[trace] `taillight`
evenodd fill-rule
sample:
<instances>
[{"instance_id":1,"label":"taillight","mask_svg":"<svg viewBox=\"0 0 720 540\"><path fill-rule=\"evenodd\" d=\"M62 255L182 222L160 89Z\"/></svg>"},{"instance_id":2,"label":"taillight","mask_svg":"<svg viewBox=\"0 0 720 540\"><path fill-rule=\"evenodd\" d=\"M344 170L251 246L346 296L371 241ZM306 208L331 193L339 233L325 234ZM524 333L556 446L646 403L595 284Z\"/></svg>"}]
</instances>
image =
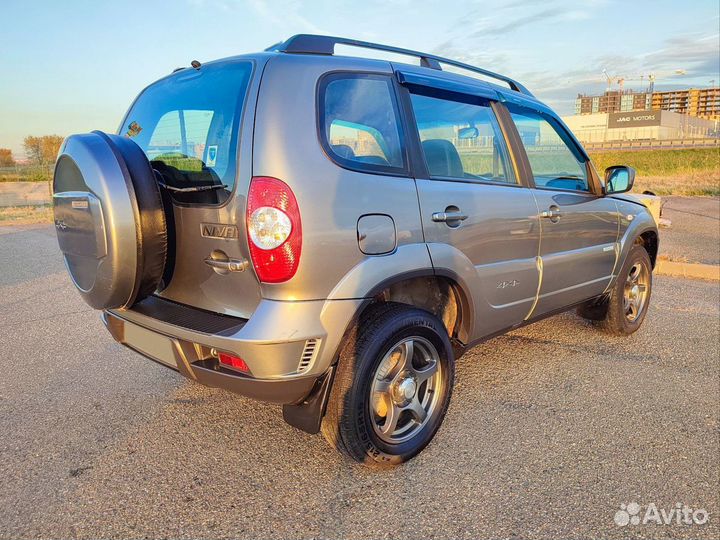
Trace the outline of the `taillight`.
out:
<instances>
[{"instance_id":1,"label":"taillight","mask_svg":"<svg viewBox=\"0 0 720 540\"><path fill-rule=\"evenodd\" d=\"M261 282L278 283L291 279L296 273L300 258L302 242L302 229L299 209L294 194L286 184L278 179L267 177L253 177L249 190L246 218L246 226L252 263Z\"/></svg>"}]
</instances>

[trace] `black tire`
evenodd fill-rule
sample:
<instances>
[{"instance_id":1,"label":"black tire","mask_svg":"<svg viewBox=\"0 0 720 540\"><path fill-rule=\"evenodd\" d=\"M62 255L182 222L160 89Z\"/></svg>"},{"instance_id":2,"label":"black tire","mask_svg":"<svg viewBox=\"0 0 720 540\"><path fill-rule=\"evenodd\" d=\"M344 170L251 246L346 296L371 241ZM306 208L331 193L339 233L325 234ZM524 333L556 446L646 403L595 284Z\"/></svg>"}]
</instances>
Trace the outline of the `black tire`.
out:
<instances>
[{"instance_id":1,"label":"black tire","mask_svg":"<svg viewBox=\"0 0 720 540\"><path fill-rule=\"evenodd\" d=\"M150 295L157 289L164 274L168 251L167 207L163 203L162 196L150 163L141 148L130 139L114 135L110 136L100 131L94 131L99 135L107 139L109 144L114 144L118 151L119 157L126 167L131 180L138 209L138 214L135 218L139 226L138 237L138 257L141 262L138 271L138 281L134 302L138 302Z\"/></svg>"},{"instance_id":2,"label":"black tire","mask_svg":"<svg viewBox=\"0 0 720 540\"><path fill-rule=\"evenodd\" d=\"M341 351L326 413L322 422L321 431L330 445L357 461L374 468L390 467L405 462L417 454L430 442L440 426L447 410L451 395L454 378L454 356L447 332L442 322L430 313L407 305L392 303L383 303L368 309L354 329ZM439 360L438 374L433 380L437 381L437 398L425 421L411 427L416 430L408 440L393 445L379 437L374 427L370 401L371 388L379 366L397 343L410 338L419 338L419 342L432 344ZM429 384L423 387L421 382L415 390L418 396L424 391L427 395Z\"/></svg>"},{"instance_id":3,"label":"black tire","mask_svg":"<svg viewBox=\"0 0 720 540\"><path fill-rule=\"evenodd\" d=\"M642 245L634 245L629 253L607 298L602 302L580 308L577 313L592 321L600 329L610 334L620 336L629 335L638 330L646 317L650 302L652 291L652 267L648 253ZM635 318L631 320L626 312L625 298L626 286L630 272L639 265L642 267L646 280L646 295L639 312Z\"/></svg>"}]
</instances>

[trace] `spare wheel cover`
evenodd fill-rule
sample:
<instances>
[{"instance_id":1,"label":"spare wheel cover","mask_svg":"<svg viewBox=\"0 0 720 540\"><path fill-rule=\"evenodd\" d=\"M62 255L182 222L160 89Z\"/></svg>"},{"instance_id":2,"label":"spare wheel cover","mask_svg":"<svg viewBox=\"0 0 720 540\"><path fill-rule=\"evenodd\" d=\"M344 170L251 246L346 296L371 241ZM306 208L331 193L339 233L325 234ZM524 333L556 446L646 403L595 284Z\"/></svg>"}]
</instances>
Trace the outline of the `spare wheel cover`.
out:
<instances>
[{"instance_id":1,"label":"spare wheel cover","mask_svg":"<svg viewBox=\"0 0 720 540\"><path fill-rule=\"evenodd\" d=\"M83 298L90 306L100 309L129 307L137 300L155 290L161 277L167 249L165 220L158 187L152 176L152 170L140 148L134 142L100 132L69 136L61 147L53 181L53 199L55 223L60 248L63 253L68 272Z\"/></svg>"}]
</instances>

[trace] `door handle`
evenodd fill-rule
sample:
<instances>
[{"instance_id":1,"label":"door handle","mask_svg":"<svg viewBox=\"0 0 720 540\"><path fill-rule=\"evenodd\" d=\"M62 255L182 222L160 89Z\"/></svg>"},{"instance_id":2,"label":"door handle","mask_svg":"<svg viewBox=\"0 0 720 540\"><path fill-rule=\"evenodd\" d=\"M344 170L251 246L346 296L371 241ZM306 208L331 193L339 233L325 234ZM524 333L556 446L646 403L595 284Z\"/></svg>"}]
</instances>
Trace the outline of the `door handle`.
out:
<instances>
[{"instance_id":1,"label":"door handle","mask_svg":"<svg viewBox=\"0 0 720 540\"><path fill-rule=\"evenodd\" d=\"M247 269L250 263L245 259L242 260L230 258L225 260L221 259L216 259L209 257L204 260L205 264L213 268L216 272L220 273L241 272Z\"/></svg>"},{"instance_id":2,"label":"door handle","mask_svg":"<svg viewBox=\"0 0 720 540\"><path fill-rule=\"evenodd\" d=\"M432 214L432 222L450 222L463 221L467 219L468 215L458 211L456 212L436 212Z\"/></svg>"},{"instance_id":3,"label":"door handle","mask_svg":"<svg viewBox=\"0 0 720 540\"><path fill-rule=\"evenodd\" d=\"M555 205L551 205L549 209L540 213L540 217L543 218L549 219L554 222L556 222L562 217L562 213L559 207Z\"/></svg>"}]
</instances>

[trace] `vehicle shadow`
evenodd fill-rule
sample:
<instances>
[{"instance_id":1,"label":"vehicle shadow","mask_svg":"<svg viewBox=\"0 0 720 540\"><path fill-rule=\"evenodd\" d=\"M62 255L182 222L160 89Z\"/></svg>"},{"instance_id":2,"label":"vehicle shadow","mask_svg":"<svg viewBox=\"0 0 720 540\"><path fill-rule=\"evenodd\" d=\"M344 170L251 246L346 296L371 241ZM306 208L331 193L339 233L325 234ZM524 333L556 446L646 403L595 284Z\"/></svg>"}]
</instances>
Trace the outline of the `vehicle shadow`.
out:
<instances>
[{"instance_id":1,"label":"vehicle shadow","mask_svg":"<svg viewBox=\"0 0 720 540\"><path fill-rule=\"evenodd\" d=\"M591 416L598 413L596 377L611 364L617 369L654 363L652 356L632 354L632 345L598 340L594 330L572 315L563 315L485 343L471 350L458 362L455 391L447 417L434 441L417 458L395 469L376 471L355 464L330 448L321 436L305 434L283 422L280 408L187 381L165 397L159 413L109 449L76 480L74 491L68 494L62 516L66 530L85 538L106 530L92 516L101 515L117 536L161 536L365 537L417 535L421 531L459 537L488 530L494 535L511 535L521 519L533 518L529 508L508 520L507 502L520 495L556 507L543 485L557 481L570 489L578 480L562 480L565 474L586 468L578 459L595 448L609 464L616 447L611 437L598 436ZM632 385L629 381L619 405L631 407ZM609 433L623 431L611 421L605 423ZM164 370L149 363L147 370Z\"/></svg>"}]
</instances>

